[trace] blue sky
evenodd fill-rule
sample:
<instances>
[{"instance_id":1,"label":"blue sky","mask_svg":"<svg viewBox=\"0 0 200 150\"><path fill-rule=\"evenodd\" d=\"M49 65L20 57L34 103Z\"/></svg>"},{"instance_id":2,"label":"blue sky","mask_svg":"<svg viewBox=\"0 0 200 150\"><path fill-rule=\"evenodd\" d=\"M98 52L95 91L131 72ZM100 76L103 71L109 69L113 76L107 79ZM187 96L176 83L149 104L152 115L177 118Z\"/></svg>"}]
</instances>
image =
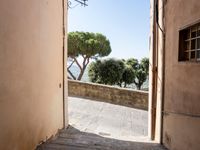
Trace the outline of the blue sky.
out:
<instances>
[{"instance_id":1,"label":"blue sky","mask_svg":"<svg viewBox=\"0 0 200 150\"><path fill-rule=\"evenodd\" d=\"M96 32L104 34L110 41L112 50L112 52L108 57L124 58L125 59L133 57L139 59L144 57L148 57L149 53L149 34L150 22L149 24L150 18L150 0L91 0L87 1L88 5L89 6L85 7L78 6L72 9L69 9L68 21L69 25L68 28L68 32L75 31L81 31ZM75 6L76 2L72 1Z\"/></svg>"}]
</instances>

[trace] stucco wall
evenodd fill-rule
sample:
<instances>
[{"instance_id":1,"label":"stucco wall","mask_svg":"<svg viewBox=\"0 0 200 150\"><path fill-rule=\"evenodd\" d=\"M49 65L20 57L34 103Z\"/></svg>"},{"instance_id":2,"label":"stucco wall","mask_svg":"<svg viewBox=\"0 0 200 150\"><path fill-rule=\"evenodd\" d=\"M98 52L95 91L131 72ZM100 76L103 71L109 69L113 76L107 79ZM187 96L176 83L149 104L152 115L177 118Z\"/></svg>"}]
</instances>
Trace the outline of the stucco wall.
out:
<instances>
[{"instance_id":1,"label":"stucco wall","mask_svg":"<svg viewBox=\"0 0 200 150\"><path fill-rule=\"evenodd\" d=\"M63 17L62 0L1 0L0 3L0 150L32 150L39 142L48 138L57 132L58 129L63 128Z\"/></svg>"},{"instance_id":2,"label":"stucco wall","mask_svg":"<svg viewBox=\"0 0 200 150\"><path fill-rule=\"evenodd\" d=\"M69 88L68 93L69 91L69 96L76 96L93 99L95 100L102 101L115 104L131 107L147 110L148 108L148 92L142 91L133 90L120 88L109 86L98 84L90 83L86 83L77 81L69 80L68 83Z\"/></svg>"},{"instance_id":3,"label":"stucco wall","mask_svg":"<svg viewBox=\"0 0 200 150\"><path fill-rule=\"evenodd\" d=\"M165 146L172 150L200 150L200 140L199 136L200 130L200 91L199 93L200 85L200 63L182 62L178 62L179 31L180 29L197 21L200 20L200 0L167 0L167 3L165 7L165 18L166 30L165 63L165 87L164 104L163 137L163 141Z\"/></svg>"}]
</instances>

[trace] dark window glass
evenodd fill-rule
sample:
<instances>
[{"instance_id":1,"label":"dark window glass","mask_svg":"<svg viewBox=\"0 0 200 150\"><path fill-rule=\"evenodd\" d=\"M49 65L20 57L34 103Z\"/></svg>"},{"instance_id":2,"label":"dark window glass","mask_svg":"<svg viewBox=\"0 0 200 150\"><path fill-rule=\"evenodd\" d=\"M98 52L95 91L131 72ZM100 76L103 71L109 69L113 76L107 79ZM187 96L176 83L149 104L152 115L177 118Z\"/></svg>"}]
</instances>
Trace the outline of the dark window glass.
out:
<instances>
[{"instance_id":1,"label":"dark window glass","mask_svg":"<svg viewBox=\"0 0 200 150\"><path fill-rule=\"evenodd\" d=\"M196 39L195 39L191 41L191 50L195 49L196 47Z\"/></svg>"},{"instance_id":2,"label":"dark window glass","mask_svg":"<svg viewBox=\"0 0 200 150\"><path fill-rule=\"evenodd\" d=\"M200 38L198 38L197 41L197 49L200 49Z\"/></svg>"},{"instance_id":3,"label":"dark window glass","mask_svg":"<svg viewBox=\"0 0 200 150\"><path fill-rule=\"evenodd\" d=\"M188 29L183 32L183 36L184 40L186 40L190 39L190 30Z\"/></svg>"},{"instance_id":4,"label":"dark window glass","mask_svg":"<svg viewBox=\"0 0 200 150\"><path fill-rule=\"evenodd\" d=\"M200 36L200 28L197 33L197 36Z\"/></svg>"},{"instance_id":5,"label":"dark window glass","mask_svg":"<svg viewBox=\"0 0 200 150\"><path fill-rule=\"evenodd\" d=\"M189 60L189 52L185 52L184 59L185 60Z\"/></svg>"},{"instance_id":6,"label":"dark window glass","mask_svg":"<svg viewBox=\"0 0 200 150\"><path fill-rule=\"evenodd\" d=\"M195 38L197 35L197 27L193 27L191 30L191 38Z\"/></svg>"},{"instance_id":7,"label":"dark window glass","mask_svg":"<svg viewBox=\"0 0 200 150\"><path fill-rule=\"evenodd\" d=\"M200 51L197 51L197 59L200 59Z\"/></svg>"},{"instance_id":8,"label":"dark window glass","mask_svg":"<svg viewBox=\"0 0 200 150\"><path fill-rule=\"evenodd\" d=\"M191 51L191 59L195 59L195 51Z\"/></svg>"}]
</instances>

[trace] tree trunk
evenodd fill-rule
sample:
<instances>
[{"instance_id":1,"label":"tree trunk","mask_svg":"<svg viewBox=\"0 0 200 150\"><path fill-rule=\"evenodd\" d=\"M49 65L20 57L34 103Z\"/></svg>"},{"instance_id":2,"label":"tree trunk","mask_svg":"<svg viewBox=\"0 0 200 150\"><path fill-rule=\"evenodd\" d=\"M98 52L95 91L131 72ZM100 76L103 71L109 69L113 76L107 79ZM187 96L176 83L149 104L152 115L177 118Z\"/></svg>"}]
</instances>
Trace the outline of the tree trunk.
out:
<instances>
[{"instance_id":1,"label":"tree trunk","mask_svg":"<svg viewBox=\"0 0 200 150\"><path fill-rule=\"evenodd\" d=\"M78 80L80 81L81 80L87 66L83 67L80 71L80 73L77 79Z\"/></svg>"},{"instance_id":2,"label":"tree trunk","mask_svg":"<svg viewBox=\"0 0 200 150\"><path fill-rule=\"evenodd\" d=\"M89 60L90 58L86 56L84 57L83 55L83 59L82 66L81 66L76 57L73 57L74 60L73 61L70 65L67 70L68 70L68 72L74 80L79 80L79 82L82 78L88 64L89 64ZM79 77L75 77L75 75L72 75L74 74L70 71L69 67L70 69L71 67L72 66L74 62L75 62L78 67L79 67L80 71L79 75L77 76Z\"/></svg>"},{"instance_id":3,"label":"tree trunk","mask_svg":"<svg viewBox=\"0 0 200 150\"><path fill-rule=\"evenodd\" d=\"M124 88L126 88L127 87L127 83L125 81Z\"/></svg>"}]
</instances>

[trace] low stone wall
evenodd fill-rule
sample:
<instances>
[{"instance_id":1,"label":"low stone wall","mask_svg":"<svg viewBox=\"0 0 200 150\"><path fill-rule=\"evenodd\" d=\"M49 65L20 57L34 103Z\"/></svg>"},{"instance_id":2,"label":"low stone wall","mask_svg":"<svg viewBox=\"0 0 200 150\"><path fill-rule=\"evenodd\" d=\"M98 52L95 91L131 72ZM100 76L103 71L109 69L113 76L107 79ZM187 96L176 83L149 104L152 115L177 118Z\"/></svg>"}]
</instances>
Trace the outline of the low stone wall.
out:
<instances>
[{"instance_id":1,"label":"low stone wall","mask_svg":"<svg viewBox=\"0 0 200 150\"><path fill-rule=\"evenodd\" d=\"M78 81L69 80L68 83L68 88L69 96L73 96L87 98L99 101L106 102L114 104L126 106L136 108L147 110L148 108L148 92L144 91L133 90L129 89L114 87L105 85L90 83L86 83Z\"/></svg>"}]
</instances>

